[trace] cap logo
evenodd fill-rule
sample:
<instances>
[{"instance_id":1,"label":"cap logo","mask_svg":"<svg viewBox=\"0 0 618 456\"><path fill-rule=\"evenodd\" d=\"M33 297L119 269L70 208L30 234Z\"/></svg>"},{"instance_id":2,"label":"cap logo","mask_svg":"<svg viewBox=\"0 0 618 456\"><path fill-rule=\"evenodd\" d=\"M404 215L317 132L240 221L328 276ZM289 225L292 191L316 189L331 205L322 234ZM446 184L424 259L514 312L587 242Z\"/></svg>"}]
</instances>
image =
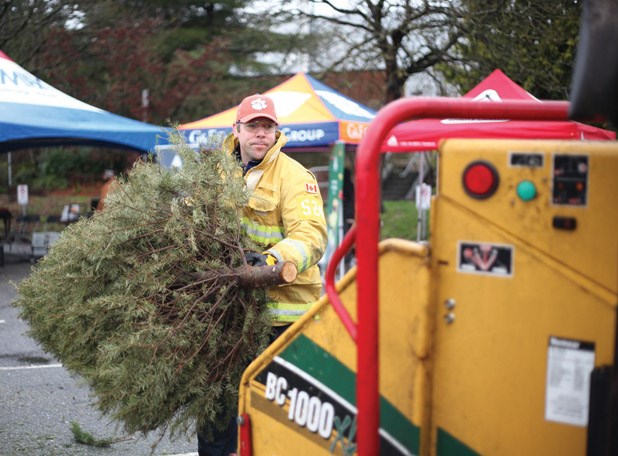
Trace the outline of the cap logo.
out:
<instances>
[{"instance_id":1,"label":"cap logo","mask_svg":"<svg viewBox=\"0 0 618 456\"><path fill-rule=\"evenodd\" d=\"M238 108L236 115L236 121L245 123L253 119L260 117L264 117L269 119L276 123L277 123L277 117L274 106L274 102L266 95L255 94L242 100Z\"/></svg>"},{"instance_id":2,"label":"cap logo","mask_svg":"<svg viewBox=\"0 0 618 456\"><path fill-rule=\"evenodd\" d=\"M251 106L254 110L259 111L263 110L267 108L267 103L265 99L261 98L257 98L251 102Z\"/></svg>"}]
</instances>

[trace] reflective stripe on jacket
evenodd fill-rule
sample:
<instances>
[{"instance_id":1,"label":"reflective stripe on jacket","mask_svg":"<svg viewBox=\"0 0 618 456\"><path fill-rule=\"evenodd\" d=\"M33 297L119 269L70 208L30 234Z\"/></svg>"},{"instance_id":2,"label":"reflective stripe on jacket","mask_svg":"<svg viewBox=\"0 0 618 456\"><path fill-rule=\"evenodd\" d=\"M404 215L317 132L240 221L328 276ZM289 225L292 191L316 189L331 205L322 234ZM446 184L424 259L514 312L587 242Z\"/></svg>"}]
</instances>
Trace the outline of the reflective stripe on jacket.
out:
<instances>
[{"instance_id":1,"label":"reflective stripe on jacket","mask_svg":"<svg viewBox=\"0 0 618 456\"><path fill-rule=\"evenodd\" d=\"M249 203L244 207L242 221L248 235L261 247L263 251L267 251L279 261L292 261L297 266L298 276L293 283L270 288L268 292L275 325L297 321L313 302L319 299L322 287L320 273L317 263L325 252L327 235L326 224L323 211L323 203L315 176L298 162L280 151L288 140L283 133L277 131L277 141L267 153L261 163L249 169L245 175L247 186L251 193ZM223 150L232 154L237 144L232 133L223 141Z\"/></svg>"}]
</instances>

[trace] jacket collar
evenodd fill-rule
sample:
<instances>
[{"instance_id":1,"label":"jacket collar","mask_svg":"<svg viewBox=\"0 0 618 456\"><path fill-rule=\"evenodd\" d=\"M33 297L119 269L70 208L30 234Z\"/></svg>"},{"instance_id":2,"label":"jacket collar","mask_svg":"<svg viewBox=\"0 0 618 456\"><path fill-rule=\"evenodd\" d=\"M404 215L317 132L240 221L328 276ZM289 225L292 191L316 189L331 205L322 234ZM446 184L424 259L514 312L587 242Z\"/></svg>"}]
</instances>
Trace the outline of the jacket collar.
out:
<instances>
[{"instance_id":1,"label":"jacket collar","mask_svg":"<svg viewBox=\"0 0 618 456\"><path fill-rule=\"evenodd\" d=\"M250 191L254 190L268 165L276 160L276 159L281 152L282 147L287 143L287 137L280 131L278 130L275 143L268 151L260 163L252 167L243 167L246 171L245 176L247 187ZM228 153L235 154L238 146L238 142L232 133L224 139L222 146L222 150Z\"/></svg>"}]
</instances>

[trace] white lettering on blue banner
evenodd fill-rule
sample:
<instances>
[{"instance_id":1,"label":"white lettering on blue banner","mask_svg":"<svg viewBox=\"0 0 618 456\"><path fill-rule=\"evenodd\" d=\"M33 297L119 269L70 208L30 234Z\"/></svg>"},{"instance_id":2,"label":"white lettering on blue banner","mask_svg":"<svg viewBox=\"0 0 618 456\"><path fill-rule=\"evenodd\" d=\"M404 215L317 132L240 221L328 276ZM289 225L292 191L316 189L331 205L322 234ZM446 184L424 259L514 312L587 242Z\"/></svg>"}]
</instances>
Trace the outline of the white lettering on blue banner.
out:
<instances>
[{"instance_id":1,"label":"white lettering on blue banner","mask_svg":"<svg viewBox=\"0 0 618 456\"><path fill-rule=\"evenodd\" d=\"M280 130L286 135L290 142L313 142L321 140L325 135L325 131L322 129L309 129L293 130L288 127L284 127Z\"/></svg>"},{"instance_id":2,"label":"white lettering on blue banner","mask_svg":"<svg viewBox=\"0 0 618 456\"><path fill-rule=\"evenodd\" d=\"M188 142L191 144L197 144L214 145L220 143L225 137L227 133L223 131L216 129L210 129L205 131L199 130L191 130L188 135Z\"/></svg>"}]
</instances>

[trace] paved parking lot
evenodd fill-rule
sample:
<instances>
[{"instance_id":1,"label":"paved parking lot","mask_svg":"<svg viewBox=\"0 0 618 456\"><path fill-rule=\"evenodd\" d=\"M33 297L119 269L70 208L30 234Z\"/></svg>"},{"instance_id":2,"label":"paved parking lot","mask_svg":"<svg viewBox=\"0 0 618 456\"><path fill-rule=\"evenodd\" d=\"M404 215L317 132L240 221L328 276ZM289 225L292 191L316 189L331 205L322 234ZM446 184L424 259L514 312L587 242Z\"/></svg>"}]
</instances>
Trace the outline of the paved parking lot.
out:
<instances>
[{"instance_id":1,"label":"paved parking lot","mask_svg":"<svg viewBox=\"0 0 618 456\"><path fill-rule=\"evenodd\" d=\"M28 246L14 246L10 251L5 247L5 263L0 270L0 454L4 456L51 456L55 455L96 456L197 455L195 437L172 442L165 435L153 451L151 446L159 440L159 435L137 436L127 436L107 417L100 416L89 394L89 389L79 377L72 375L56 360L40 348L36 342L25 334L28 328L26 323L18 318L20 310L10 305L16 296L15 284L30 274L31 266ZM77 422L82 429L98 439L119 439L109 448L100 448L75 442L71 429L71 422Z\"/></svg>"}]
</instances>

